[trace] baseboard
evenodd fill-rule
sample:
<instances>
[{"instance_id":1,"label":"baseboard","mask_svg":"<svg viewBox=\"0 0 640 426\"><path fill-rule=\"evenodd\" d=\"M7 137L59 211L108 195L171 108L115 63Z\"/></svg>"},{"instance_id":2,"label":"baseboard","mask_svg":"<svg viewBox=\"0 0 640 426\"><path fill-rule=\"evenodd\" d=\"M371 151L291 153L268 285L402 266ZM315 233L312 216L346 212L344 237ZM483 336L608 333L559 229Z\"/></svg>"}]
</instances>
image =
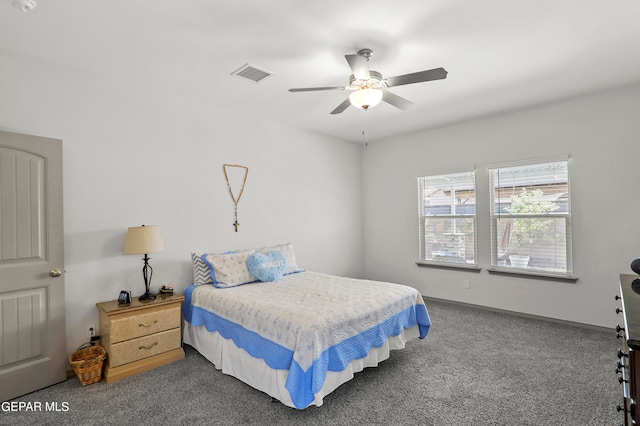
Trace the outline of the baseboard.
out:
<instances>
[{"instance_id":1,"label":"baseboard","mask_svg":"<svg viewBox=\"0 0 640 426\"><path fill-rule=\"evenodd\" d=\"M463 302L426 296L422 296L426 303L429 300L455 305L463 306L485 310L500 313L538 320L571 326L574 326L593 330L610 332L616 328L612 327L606 327L582 323L559 319L537 315L508 310Z\"/></svg>"}]
</instances>

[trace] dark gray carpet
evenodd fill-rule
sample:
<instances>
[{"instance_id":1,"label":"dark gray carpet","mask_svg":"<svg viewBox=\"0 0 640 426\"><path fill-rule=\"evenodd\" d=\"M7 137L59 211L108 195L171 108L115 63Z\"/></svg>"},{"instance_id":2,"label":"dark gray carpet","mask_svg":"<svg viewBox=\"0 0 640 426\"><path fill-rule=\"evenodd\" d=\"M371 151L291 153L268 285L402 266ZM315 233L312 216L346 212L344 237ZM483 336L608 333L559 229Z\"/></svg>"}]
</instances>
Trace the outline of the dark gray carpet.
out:
<instances>
[{"instance_id":1,"label":"dark gray carpet","mask_svg":"<svg viewBox=\"0 0 640 426\"><path fill-rule=\"evenodd\" d=\"M76 378L14 400L42 404L42 411L20 412L0 411L0 425L59 425L149 425L168 424L199 425L265 424L354 425L379 424L447 426L452 425L590 425L599 426L621 424L624 417L614 409L622 399L622 390L614 373L617 349L620 343L614 332L565 325L437 301L428 300L427 305L433 324L427 339L410 342L405 350L391 352L391 357L374 369L367 369L326 397L323 406L299 411L271 401L270 397L217 370L189 346L185 347L187 359L108 385L103 382L83 387ZM45 412L45 403L57 402L61 410L68 404L68 411Z\"/></svg>"}]
</instances>

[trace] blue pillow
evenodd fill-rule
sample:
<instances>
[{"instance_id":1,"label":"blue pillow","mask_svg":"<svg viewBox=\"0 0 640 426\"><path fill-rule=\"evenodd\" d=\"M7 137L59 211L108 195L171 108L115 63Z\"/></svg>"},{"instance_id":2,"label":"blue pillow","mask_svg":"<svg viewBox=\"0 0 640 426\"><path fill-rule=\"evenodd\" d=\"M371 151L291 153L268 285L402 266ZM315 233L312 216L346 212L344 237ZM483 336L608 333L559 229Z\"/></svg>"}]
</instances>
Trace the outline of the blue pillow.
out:
<instances>
[{"instance_id":1,"label":"blue pillow","mask_svg":"<svg viewBox=\"0 0 640 426\"><path fill-rule=\"evenodd\" d=\"M254 253L249 256L247 260L247 267L252 274L261 281L266 282L278 281L283 275L286 268L286 257L281 251L271 251L266 254L260 253Z\"/></svg>"}]
</instances>

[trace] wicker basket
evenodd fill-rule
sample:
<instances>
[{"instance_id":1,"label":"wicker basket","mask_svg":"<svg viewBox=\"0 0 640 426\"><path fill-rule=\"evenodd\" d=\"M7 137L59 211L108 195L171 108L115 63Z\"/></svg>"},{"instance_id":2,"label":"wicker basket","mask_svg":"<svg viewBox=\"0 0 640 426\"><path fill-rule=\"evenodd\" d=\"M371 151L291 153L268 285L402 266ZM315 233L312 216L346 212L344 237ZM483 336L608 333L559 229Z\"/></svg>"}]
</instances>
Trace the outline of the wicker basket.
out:
<instances>
[{"instance_id":1,"label":"wicker basket","mask_svg":"<svg viewBox=\"0 0 640 426\"><path fill-rule=\"evenodd\" d=\"M69 361L73 368L75 373L83 386L101 381L103 363L106 357L106 350L100 345L85 347L82 345L77 351L70 355Z\"/></svg>"}]
</instances>

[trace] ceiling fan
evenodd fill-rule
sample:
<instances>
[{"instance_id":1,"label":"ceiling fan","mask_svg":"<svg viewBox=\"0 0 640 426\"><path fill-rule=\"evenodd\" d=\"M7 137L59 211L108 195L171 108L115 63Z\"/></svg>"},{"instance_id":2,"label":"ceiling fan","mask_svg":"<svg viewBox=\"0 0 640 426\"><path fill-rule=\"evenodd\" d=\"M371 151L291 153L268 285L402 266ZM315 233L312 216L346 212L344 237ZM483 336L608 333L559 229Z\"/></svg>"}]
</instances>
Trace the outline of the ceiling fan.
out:
<instances>
[{"instance_id":1,"label":"ceiling fan","mask_svg":"<svg viewBox=\"0 0 640 426\"><path fill-rule=\"evenodd\" d=\"M348 98L334 109L331 114L340 114L351 105L366 110L371 107L376 106L380 101L384 101L402 110L406 110L414 103L385 89L392 87L447 78L447 70L439 68L391 77L385 79L379 71L369 70L368 62L373 53L371 49L360 49L356 54L344 55L353 73L349 78L349 84L345 86L317 87L307 88L293 88L288 90L292 92L319 91L332 90L348 90L352 91Z\"/></svg>"}]
</instances>

